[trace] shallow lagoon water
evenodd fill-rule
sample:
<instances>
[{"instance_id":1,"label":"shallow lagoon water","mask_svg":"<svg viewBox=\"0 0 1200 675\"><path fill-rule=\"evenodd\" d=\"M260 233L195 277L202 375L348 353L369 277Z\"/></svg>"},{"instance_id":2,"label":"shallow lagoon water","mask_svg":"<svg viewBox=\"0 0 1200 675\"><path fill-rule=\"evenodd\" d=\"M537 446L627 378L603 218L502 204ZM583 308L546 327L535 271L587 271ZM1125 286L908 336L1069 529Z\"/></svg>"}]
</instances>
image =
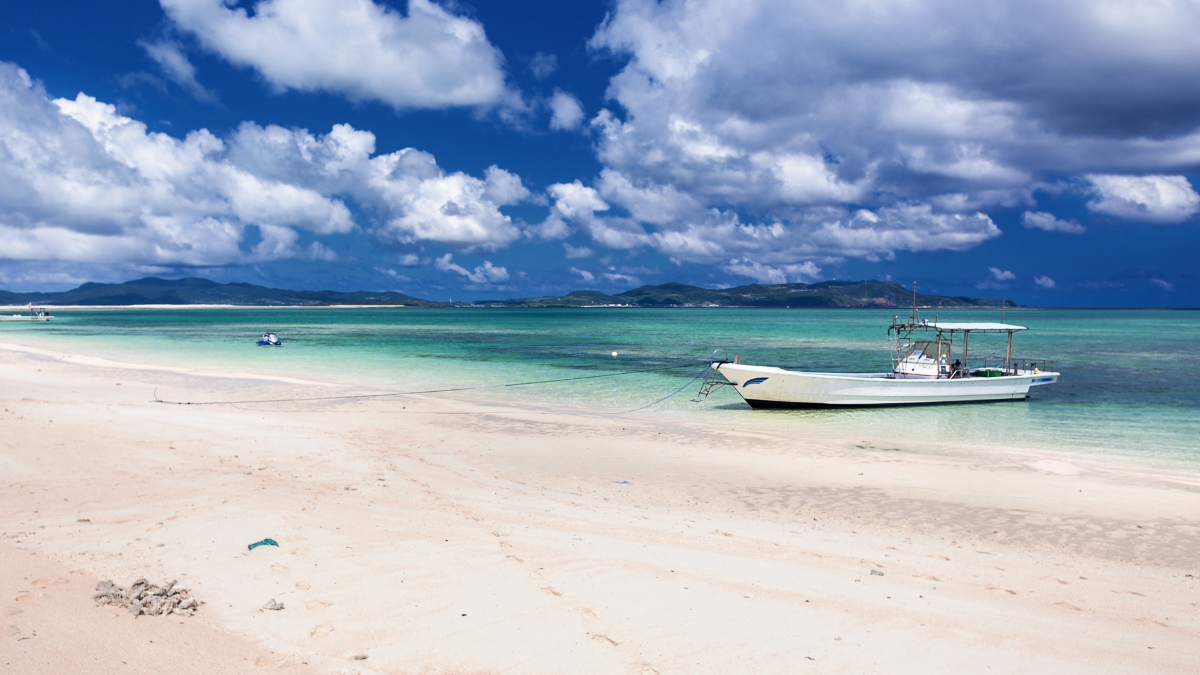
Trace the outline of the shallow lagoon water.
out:
<instances>
[{"instance_id":1,"label":"shallow lagoon water","mask_svg":"<svg viewBox=\"0 0 1200 675\"><path fill-rule=\"evenodd\" d=\"M469 396L494 401L516 401L557 408L620 412L646 405L672 392L700 373L714 347L742 357L743 362L829 372L884 371L890 366L885 332L895 310L639 309L181 308L61 310L50 324L0 324L0 341L155 365L229 369L334 382L373 391L400 391L481 386ZM1040 451L1200 467L1200 351L1193 342L1200 329L1200 311L1010 310L1005 320L1031 328L1015 337L1015 358L1054 358L1062 376L1059 384L1036 388L1028 402L847 411L750 411L730 389L720 389L704 403L691 403L700 381L665 402L635 414L728 421L733 426L762 425L791 432L859 437L877 447L921 451L960 447L1035 454ZM671 367L672 370L517 387L502 384ZM997 321L999 311L938 311L941 321ZM1003 337L974 337L971 357L1004 353ZM283 348L261 348L253 343L268 329L286 341Z\"/></svg>"}]
</instances>

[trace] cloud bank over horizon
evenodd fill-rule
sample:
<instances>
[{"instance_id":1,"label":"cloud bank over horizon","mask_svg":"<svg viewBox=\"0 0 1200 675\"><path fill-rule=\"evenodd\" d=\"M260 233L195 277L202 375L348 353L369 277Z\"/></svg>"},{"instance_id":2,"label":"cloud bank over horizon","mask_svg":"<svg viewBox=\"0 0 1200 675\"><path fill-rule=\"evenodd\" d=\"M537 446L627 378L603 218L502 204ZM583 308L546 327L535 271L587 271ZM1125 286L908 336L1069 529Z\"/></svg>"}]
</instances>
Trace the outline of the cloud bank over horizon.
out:
<instances>
[{"instance_id":1,"label":"cloud bank over horizon","mask_svg":"<svg viewBox=\"0 0 1200 675\"><path fill-rule=\"evenodd\" d=\"M616 0L594 6L587 22L558 7L500 8L427 0L158 0L152 20L122 39L149 74L115 66L110 77L123 89L69 85L69 97L50 96L38 79L46 71L0 55L0 260L10 261L0 279L60 279L66 268L127 270L322 269L328 276L490 291L592 281L611 287L682 276L703 284L810 282L846 273L882 277L931 261L960 288L1062 293L1092 285L1134 283L1154 292L1190 292L1194 285L1150 256L1136 267L1125 261L1069 271L1055 247L1094 253L1119 235L1185 249L1200 218L1200 91L1191 85L1200 77L1200 6L1187 0L1152 3L1003 0L986 6L929 0L834 6L812 0ZM562 24L530 22L554 11Z\"/></svg>"},{"instance_id":2,"label":"cloud bank over horizon","mask_svg":"<svg viewBox=\"0 0 1200 675\"><path fill-rule=\"evenodd\" d=\"M1088 206L1095 213L1148 223L1180 223L1200 211L1200 198L1184 176L1138 174L1193 170L1200 164L1200 91L1182 84L1200 78L1200 45L1187 37L1200 27L1200 8L1184 1L1128 6L1124 3L1006 2L996 4L983 22L980 7L938 0L836 7L815 1L753 0L620 0L589 45L627 63L609 85L608 96L619 107L603 110L591 122L598 136L597 155L606 167L592 185L598 196L624 208L631 218L582 214L572 220L602 245L621 247L637 241L684 260L714 263L718 258L754 255L782 264L852 257L887 259L897 251L963 250L1001 234L985 213L991 208L1035 207L1039 191L1073 191L1097 196ZM1080 233L1086 228L1043 217L1025 220L1028 227ZM1052 185L1055 176L1078 177L1074 184ZM928 25L939 23L937 39L928 42Z\"/></svg>"}]
</instances>

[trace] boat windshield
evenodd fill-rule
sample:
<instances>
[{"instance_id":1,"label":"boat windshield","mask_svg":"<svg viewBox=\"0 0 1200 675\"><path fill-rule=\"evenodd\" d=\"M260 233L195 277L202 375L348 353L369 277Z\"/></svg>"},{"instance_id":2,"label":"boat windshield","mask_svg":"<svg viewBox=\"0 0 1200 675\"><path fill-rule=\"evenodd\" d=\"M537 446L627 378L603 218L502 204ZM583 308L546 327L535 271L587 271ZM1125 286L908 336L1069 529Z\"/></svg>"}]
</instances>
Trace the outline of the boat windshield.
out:
<instances>
[{"instance_id":1,"label":"boat windshield","mask_svg":"<svg viewBox=\"0 0 1200 675\"><path fill-rule=\"evenodd\" d=\"M903 358L905 362L922 362L933 363L937 361L939 343L935 341L917 341L912 344ZM950 343L944 341L940 344L941 348L941 355L943 359L948 359L950 354Z\"/></svg>"}]
</instances>

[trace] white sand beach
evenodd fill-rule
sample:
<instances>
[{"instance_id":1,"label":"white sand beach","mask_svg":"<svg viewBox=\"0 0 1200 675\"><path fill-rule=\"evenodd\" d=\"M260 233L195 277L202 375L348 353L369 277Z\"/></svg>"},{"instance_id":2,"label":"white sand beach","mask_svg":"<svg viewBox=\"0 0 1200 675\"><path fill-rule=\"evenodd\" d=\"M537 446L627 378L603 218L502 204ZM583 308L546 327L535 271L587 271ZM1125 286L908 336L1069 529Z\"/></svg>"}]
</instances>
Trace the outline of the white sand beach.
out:
<instances>
[{"instance_id":1,"label":"white sand beach","mask_svg":"<svg viewBox=\"0 0 1200 675\"><path fill-rule=\"evenodd\" d=\"M0 355L0 668L15 673L598 673L1195 673L1200 654L1200 476L1187 471L1104 464L1026 452L941 455L890 451L848 436L794 437L779 425L723 427L718 416L699 423L648 413L620 416L472 402L467 395L415 396L325 403L194 406L158 405L152 398L203 401L320 396L340 389L316 383L137 366L9 346ZM187 585L204 604L194 618L139 616L90 601L97 580L127 584L138 577ZM269 537L280 544L247 550L247 544ZM285 605L279 612L259 609L272 598Z\"/></svg>"}]
</instances>

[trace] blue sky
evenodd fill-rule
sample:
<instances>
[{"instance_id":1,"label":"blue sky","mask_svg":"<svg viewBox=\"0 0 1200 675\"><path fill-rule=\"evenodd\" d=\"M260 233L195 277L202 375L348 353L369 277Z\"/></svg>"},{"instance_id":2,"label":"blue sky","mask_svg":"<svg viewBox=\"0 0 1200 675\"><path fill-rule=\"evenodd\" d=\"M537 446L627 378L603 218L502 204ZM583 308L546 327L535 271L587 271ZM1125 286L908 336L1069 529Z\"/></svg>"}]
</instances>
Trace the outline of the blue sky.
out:
<instances>
[{"instance_id":1,"label":"blue sky","mask_svg":"<svg viewBox=\"0 0 1200 675\"><path fill-rule=\"evenodd\" d=\"M591 288L612 292L669 280L708 286L866 278L918 281L926 292L997 297L1043 306L1200 306L1197 274L1200 143L1200 11L1191 3L997 1L986 6L934 0L843 5L801 0L616 0L611 2L302 0L142 0L128 3L6 3L0 17L0 289L45 291L146 276L195 276L292 288L388 289L434 299L520 297Z\"/></svg>"}]
</instances>

